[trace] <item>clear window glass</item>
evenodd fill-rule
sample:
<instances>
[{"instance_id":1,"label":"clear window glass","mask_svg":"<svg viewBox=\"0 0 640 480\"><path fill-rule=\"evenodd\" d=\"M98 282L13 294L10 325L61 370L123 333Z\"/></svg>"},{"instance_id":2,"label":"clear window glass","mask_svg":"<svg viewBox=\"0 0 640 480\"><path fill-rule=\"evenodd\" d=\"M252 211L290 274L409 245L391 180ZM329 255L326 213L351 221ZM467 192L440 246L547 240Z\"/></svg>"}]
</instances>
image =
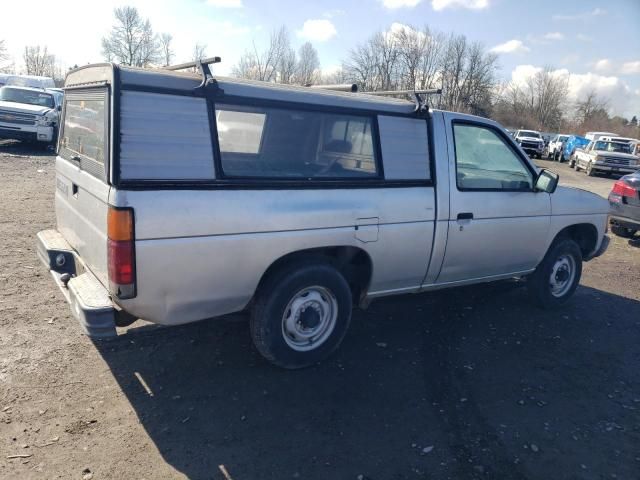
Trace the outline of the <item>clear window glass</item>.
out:
<instances>
[{"instance_id":1,"label":"clear window glass","mask_svg":"<svg viewBox=\"0 0 640 480\"><path fill-rule=\"evenodd\" d=\"M464 124L454 124L454 131L457 173L457 186L462 189L483 190L531 190L533 186L533 175L513 150L506 144L502 138L491 129L479 126Z\"/></svg>"},{"instance_id":2,"label":"clear window glass","mask_svg":"<svg viewBox=\"0 0 640 480\"><path fill-rule=\"evenodd\" d=\"M61 147L89 158L103 164L105 159L105 99L98 100L67 99L65 113L63 132Z\"/></svg>"},{"instance_id":3,"label":"clear window glass","mask_svg":"<svg viewBox=\"0 0 640 480\"><path fill-rule=\"evenodd\" d=\"M215 108L222 167L225 175L239 177L303 179L340 178L375 178L377 173L373 142L371 118L352 115L346 115L273 108L250 107L218 104Z\"/></svg>"}]
</instances>

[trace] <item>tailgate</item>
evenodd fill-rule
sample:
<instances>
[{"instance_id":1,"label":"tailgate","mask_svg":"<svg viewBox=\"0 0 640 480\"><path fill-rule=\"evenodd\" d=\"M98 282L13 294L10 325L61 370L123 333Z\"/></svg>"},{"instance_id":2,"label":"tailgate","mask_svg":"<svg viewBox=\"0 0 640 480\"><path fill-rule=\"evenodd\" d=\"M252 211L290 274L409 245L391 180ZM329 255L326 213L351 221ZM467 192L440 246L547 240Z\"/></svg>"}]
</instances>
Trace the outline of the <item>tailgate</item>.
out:
<instances>
[{"instance_id":1,"label":"tailgate","mask_svg":"<svg viewBox=\"0 0 640 480\"><path fill-rule=\"evenodd\" d=\"M57 228L71 246L79 255L85 264L104 285L108 286L107 259L107 220L108 198L110 187L107 180L108 164L108 92L106 88L95 88L84 90L76 90L66 93L60 132L59 155L56 161L56 193L55 197Z\"/></svg>"}]
</instances>

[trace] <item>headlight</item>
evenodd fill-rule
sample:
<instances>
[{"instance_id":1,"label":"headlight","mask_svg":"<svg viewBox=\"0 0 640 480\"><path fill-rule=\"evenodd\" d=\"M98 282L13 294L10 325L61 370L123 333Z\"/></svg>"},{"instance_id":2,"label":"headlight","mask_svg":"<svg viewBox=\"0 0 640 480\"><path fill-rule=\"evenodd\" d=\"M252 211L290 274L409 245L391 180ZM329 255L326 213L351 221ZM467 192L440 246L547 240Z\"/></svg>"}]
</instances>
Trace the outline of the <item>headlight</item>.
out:
<instances>
[{"instance_id":1,"label":"headlight","mask_svg":"<svg viewBox=\"0 0 640 480\"><path fill-rule=\"evenodd\" d=\"M599 162L597 161L603 160L601 159L603 158L598 155L597 154L594 158L594 162Z\"/></svg>"},{"instance_id":2,"label":"headlight","mask_svg":"<svg viewBox=\"0 0 640 480\"><path fill-rule=\"evenodd\" d=\"M39 117L36 122L37 125L47 127L55 125L55 116L51 116L47 114L44 115Z\"/></svg>"}]
</instances>

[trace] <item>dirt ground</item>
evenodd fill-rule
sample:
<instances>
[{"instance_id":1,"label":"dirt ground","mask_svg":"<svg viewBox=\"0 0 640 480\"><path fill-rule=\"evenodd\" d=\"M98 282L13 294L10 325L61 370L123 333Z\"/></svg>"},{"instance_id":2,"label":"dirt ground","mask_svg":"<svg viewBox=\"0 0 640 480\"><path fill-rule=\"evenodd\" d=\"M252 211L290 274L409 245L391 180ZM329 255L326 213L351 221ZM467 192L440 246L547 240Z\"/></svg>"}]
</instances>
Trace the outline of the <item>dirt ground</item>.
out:
<instances>
[{"instance_id":1,"label":"dirt ground","mask_svg":"<svg viewBox=\"0 0 640 480\"><path fill-rule=\"evenodd\" d=\"M232 317L172 328L134 325L114 340L95 344L81 333L59 291L35 256L35 232L53 226L54 156L0 144L0 478L7 479L307 479L640 479L640 239L629 241L614 237L606 255L585 265L583 279L573 301L558 311L547 312L531 307L524 290L511 282L375 301L367 312L357 311L344 344L330 360L314 368L291 372L270 367L252 348L245 319ZM576 174L563 165L540 162L561 172L563 180L606 195L613 180Z\"/></svg>"}]
</instances>

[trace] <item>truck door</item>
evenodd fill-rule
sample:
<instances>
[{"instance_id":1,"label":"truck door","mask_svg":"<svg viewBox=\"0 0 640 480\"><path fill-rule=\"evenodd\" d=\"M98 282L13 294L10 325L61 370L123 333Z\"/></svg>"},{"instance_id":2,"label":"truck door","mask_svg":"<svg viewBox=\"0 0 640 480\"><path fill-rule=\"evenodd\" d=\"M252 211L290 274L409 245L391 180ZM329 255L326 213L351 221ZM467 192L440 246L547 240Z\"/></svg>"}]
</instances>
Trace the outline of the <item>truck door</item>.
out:
<instances>
[{"instance_id":1,"label":"truck door","mask_svg":"<svg viewBox=\"0 0 640 480\"><path fill-rule=\"evenodd\" d=\"M507 137L503 130L494 124L446 113L445 118L449 156L449 172L450 204L447 242L444 261L436 283L455 283L529 271L535 267L544 254L550 223L550 196L546 193L534 191L536 172L529 162Z\"/></svg>"}]
</instances>

